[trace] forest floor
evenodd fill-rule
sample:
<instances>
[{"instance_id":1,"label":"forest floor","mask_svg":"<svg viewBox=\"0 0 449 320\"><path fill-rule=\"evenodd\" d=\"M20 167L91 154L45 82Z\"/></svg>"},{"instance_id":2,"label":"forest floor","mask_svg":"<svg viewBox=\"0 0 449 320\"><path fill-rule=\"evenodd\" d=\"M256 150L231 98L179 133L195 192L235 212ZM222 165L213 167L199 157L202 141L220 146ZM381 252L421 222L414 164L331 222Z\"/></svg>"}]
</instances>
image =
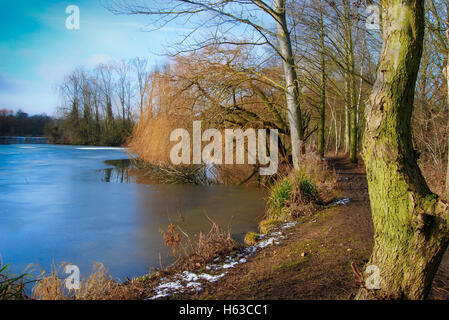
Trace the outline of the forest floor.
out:
<instances>
[{"instance_id":1,"label":"forest floor","mask_svg":"<svg viewBox=\"0 0 449 320\"><path fill-rule=\"evenodd\" d=\"M178 295L176 299L351 299L359 287L351 265L360 273L370 254L373 242L373 230L364 165L361 160L354 166L345 157L328 158L329 163L339 174L338 186L342 197L348 197L351 201L345 205L329 207L311 216L299 219L297 225L287 230L287 237L276 246L270 246L259 251L244 263L228 271L225 276L216 282L210 283L201 292ZM449 299L449 256L447 252L437 274L429 299Z\"/></svg>"}]
</instances>

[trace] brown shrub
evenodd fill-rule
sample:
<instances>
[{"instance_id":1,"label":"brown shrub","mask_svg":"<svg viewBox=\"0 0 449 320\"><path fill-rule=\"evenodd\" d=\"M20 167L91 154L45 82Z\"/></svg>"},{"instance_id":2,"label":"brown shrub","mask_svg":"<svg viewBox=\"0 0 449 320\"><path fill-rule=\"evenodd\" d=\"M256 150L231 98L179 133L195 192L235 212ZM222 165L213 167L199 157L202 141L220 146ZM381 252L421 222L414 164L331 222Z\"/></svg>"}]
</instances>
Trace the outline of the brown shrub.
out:
<instances>
[{"instance_id":1,"label":"brown shrub","mask_svg":"<svg viewBox=\"0 0 449 320\"><path fill-rule=\"evenodd\" d=\"M211 223L211 227L208 233L201 233L196 236L190 236L183 231L178 227L184 237L184 242L179 243L181 244L184 255L172 266L172 269L180 270L179 269L192 271L205 266L210 263L216 258L225 256L230 254L241 247L236 241L232 239L230 228L224 229L220 228L217 223L212 220L208 217L208 218Z\"/></svg>"},{"instance_id":2,"label":"brown shrub","mask_svg":"<svg viewBox=\"0 0 449 320\"><path fill-rule=\"evenodd\" d=\"M65 286L65 279L60 279L57 267L53 267L49 275L43 274L40 280L38 280L32 290L32 298L39 300L132 300L141 298L144 290L137 282L133 280L128 283L124 284L114 281L112 277L101 263L94 263L94 270L87 279L80 280L80 290L68 290ZM63 264L59 267L62 269L68 264Z\"/></svg>"}]
</instances>

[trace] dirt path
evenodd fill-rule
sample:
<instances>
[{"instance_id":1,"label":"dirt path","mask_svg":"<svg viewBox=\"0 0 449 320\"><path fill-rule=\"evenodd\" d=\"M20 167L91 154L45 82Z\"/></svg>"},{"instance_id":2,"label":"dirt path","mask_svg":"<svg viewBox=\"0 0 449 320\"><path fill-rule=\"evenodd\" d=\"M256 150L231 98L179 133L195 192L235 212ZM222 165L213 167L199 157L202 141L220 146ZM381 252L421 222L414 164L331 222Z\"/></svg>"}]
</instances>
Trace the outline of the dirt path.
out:
<instances>
[{"instance_id":1,"label":"dirt path","mask_svg":"<svg viewBox=\"0 0 449 320\"><path fill-rule=\"evenodd\" d=\"M355 280L351 266L352 262L360 269L368 259L372 245L372 225L366 190L366 181L362 165L354 167L342 158L335 158L330 160L332 166L340 173L339 188L342 192L341 197L348 197L352 200L346 205L330 207L310 217L301 218L296 226L288 230L288 238L282 241L280 245L266 248L249 258L247 263L239 265L216 283L211 284L198 294L181 296L177 298L194 299L348 299L357 291L358 285Z\"/></svg>"},{"instance_id":2,"label":"dirt path","mask_svg":"<svg viewBox=\"0 0 449 320\"><path fill-rule=\"evenodd\" d=\"M347 197L352 200L346 205L330 207L310 217L301 218L296 226L288 231L288 238L282 241L280 245L266 248L249 258L247 263L238 265L217 282L209 285L200 293L177 296L181 299L349 299L356 293L359 286L355 279L351 263L360 271L368 259L372 249L373 231L364 165L360 159L359 165L353 165L345 158L328 158L329 163L339 174L339 188L342 197ZM430 299L449 299L449 257L447 253L436 277Z\"/></svg>"}]
</instances>

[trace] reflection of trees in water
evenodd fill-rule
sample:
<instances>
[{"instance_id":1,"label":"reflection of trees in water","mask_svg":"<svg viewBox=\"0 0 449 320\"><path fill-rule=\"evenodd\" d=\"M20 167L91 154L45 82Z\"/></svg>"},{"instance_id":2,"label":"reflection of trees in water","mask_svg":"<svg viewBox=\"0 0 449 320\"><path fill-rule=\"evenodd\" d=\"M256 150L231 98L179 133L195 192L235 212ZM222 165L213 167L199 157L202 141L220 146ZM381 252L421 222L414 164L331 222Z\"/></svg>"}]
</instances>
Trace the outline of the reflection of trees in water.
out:
<instances>
[{"instance_id":1,"label":"reflection of trees in water","mask_svg":"<svg viewBox=\"0 0 449 320\"><path fill-rule=\"evenodd\" d=\"M113 168L107 168L100 171L103 173L102 180L103 182L124 183L130 183L130 176L129 172L131 163L129 159L125 159L123 160L109 160L105 161L106 164L114 166Z\"/></svg>"},{"instance_id":2,"label":"reflection of trees in water","mask_svg":"<svg viewBox=\"0 0 449 320\"><path fill-rule=\"evenodd\" d=\"M19 137L13 136L15 137L4 136L0 136L0 144L48 144L48 139L44 137Z\"/></svg>"}]
</instances>

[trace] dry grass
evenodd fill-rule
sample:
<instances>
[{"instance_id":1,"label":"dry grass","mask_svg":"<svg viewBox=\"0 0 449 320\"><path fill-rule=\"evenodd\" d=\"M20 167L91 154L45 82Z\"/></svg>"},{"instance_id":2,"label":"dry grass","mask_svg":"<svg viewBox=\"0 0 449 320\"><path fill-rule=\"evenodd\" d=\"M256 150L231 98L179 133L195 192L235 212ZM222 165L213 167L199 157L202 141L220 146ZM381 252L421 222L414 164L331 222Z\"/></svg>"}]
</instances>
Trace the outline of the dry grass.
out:
<instances>
[{"instance_id":1,"label":"dry grass","mask_svg":"<svg viewBox=\"0 0 449 320\"><path fill-rule=\"evenodd\" d=\"M124 284L115 281L108 273L104 266L99 263L94 263L94 270L87 279L82 279L80 283L80 290L68 290L65 285L65 279L60 278L57 267L52 267L52 272L48 275L43 274L40 280L37 282L32 290L32 298L39 300L131 300L138 299L142 296L144 289L134 281ZM68 264L63 264L60 267L61 271Z\"/></svg>"},{"instance_id":2,"label":"dry grass","mask_svg":"<svg viewBox=\"0 0 449 320\"><path fill-rule=\"evenodd\" d=\"M336 173L327 166L327 165L318 155L311 153L303 157L301 161L301 167L297 170L292 170L285 174L279 174L277 180L271 187L269 196L267 200L268 207L267 212L267 218L285 221L304 215L310 215L320 209L321 205L328 203L337 196L336 186L338 177Z\"/></svg>"},{"instance_id":3,"label":"dry grass","mask_svg":"<svg viewBox=\"0 0 449 320\"><path fill-rule=\"evenodd\" d=\"M218 257L223 257L242 247L236 241L232 239L230 227L226 229L221 228L217 223L208 217L211 224L210 232L198 234L200 235L191 236L186 233L178 226L179 233L175 231L173 225L169 226L168 232L164 233L164 237L166 244L172 248L172 251L178 255L178 260L167 270L186 270L193 271L199 268L204 267Z\"/></svg>"},{"instance_id":4,"label":"dry grass","mask_svg":"<svg viewBox=\"0 0 449 320\"><path fill-rule=\"evenodd\" d=\"M153 273L134 279L134 281L140 287L144 287L146 292L150 293L154 292L154 289L159 285L162 278L169 278L181 272L188 271L194 272L203 269L217 258L221 259L241 249L240 245L232 239L230 228L224 229L220 228L217 223L208 218L211 223L211 227L208 233L200 233L199 235L191 236L187 234L178 226L170 224L166 232L162 232L165 242L172 250L177 259L172 265L161 269L156 269Z\"/></svg>"},{"instance_id":5,"label":"dry grass","mask_svg":"<svg viewBox=\"0 0 449 320\"><path fill-rule=\"evenodd\" d=\"M331 201L338 196L337 187L338 174L333 169L329 167L327 162L322 160L318 154L314 153L308 153L302 157L301 161L301 165L300 169L298 173L300 176L304 176L310 179L316 187L321 199L325 203Z\"/></svg>"}]
</instances>

